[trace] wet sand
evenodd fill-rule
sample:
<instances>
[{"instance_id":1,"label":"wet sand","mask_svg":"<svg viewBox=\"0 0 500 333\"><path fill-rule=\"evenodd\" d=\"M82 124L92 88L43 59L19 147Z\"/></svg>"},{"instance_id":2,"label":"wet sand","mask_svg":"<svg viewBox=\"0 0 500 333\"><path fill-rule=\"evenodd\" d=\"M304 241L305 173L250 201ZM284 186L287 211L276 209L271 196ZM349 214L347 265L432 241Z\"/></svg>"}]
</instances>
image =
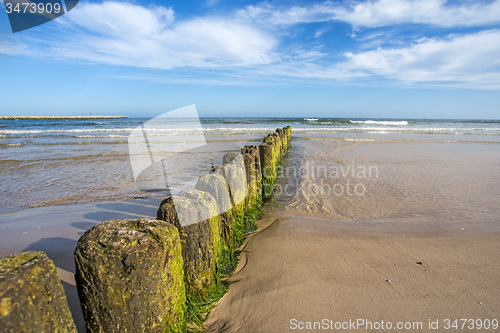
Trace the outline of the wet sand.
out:
<instances>
[{"instance_id":1,"label":"wet sand","mask_svg":"<svg viewBox=\"0 0 500 333\"><path fill-rule=\"evenodd\" d=\"M374 322L389 321L394 323L406 321L423 323L423 329L407 330L407 332L430 332L435 330L427 329L428 321L462 318L500 318L500 233L446 232L421 231L405 232L367 223L347 224L324 219L290 217L276 220L270 227L250 239L246 247L240 270L232 276L230 290L212 312L206 324L210 332L280 332L293 331L293 319L306 323L327 319L336 322L363 319ZM383 332L360 327L356 332Z\"/></svg>"},{"instance_id":2,"label":"wet sand","mask_svg":"<svg viewBox=\"0 0 500 333\"><path fill-rule=\"evenodd\" d=\"M408 321L423 322L423 328L406 332L430 332L435 330L427 329L428 321L440 320L441 329L444 319L466 318L471 319L500 319L500 156L500 144L390 143L309 140L295 138L285 165L301 167L307 161L320 165L355 166L377 165L379 172L378 177L362 178L352 174L341 177L301 175L280 178L280 186L290 185L294 195L279 192L273 201L267 204L265 218L257 223L261 231L249 237L237 271L231 278L232 286L211 314L206 324L211 332L284 332L293 330L290 323L330 320L337 322L360 319L374 321ZM73 277L74 269L73 252L79 237L92 226L105 220L155 216L160 199L147 199L33 208L0 216L0 256L27 250L43 250L56 263L72 312L80 332L85 331ZM363 183L366 191L362 196L312 194L302 185L322 183L327 184ZM356 332L378 332L359 328Z\"/></svg>"},{"instance_id":3,"label":"wet sand","mask_svg":"<svg viewBox=\"0 0 500 333\"><path fill-rule=\"evenodd\" d=\"M363 320L376 326L359 326L330 331L381 332L391 331L378 326L382 321L415 325L405 332L444 332L447 319L500 319L500 149L499 145L394 142L380 143L314 142L295 140L287 166L299 166L308 161L324 166L333 161L339 165L377 165L380 174L370 179L348 175L338 178L304 175L295 178L281 179L281 186L294 185L295 195L279 195L268 207L267 219L259 223L260 231L248 240L238 271L232 276L230 289L212 312L206 324L210 332L294 332L317 322L316 330L335 327L335 323ZM366 191L363 196L326 195L320 191L308 193L304 184L345 184L347 179L364 184Z\"/></svg>"},{"instance_id":4,"label":"wet sand","mask_svg":"<svg viewBox=\"0 0 500 333\"><path fill-rule=\"evenodd\" d=\"M155 217L160 199L144 199L142 200L130 200L120 201L40 207L27 209L13 213L5 214L0 214L0 257L23 251L37 250L44 251L56 266L76 325L79 332L85 332L85 326L74 279L75 268L74 257L74 251L79 237L87 230L93 226L106 220L145 217Z\"/></svg>"}]
</instances>

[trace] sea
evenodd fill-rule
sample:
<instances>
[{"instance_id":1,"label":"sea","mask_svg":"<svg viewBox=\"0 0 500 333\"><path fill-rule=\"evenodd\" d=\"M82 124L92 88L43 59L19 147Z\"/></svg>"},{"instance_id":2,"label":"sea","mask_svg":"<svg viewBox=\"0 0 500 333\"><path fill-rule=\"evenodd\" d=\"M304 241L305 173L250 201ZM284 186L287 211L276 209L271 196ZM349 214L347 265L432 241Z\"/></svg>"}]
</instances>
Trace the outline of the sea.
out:
<instances>
[{"instance_id":1,"label":"sea","mask_svg":"<svg viewBox=\"0 0 500 333\"><path fill-rule=\"evenodd\" d=\"M193 187L200 174L207 173L211 166L221 164L223 155L228 152L235 151L247 144L259 144L264 136L278 128L290 125L293 129L293 140L300 144L291 144L297 157L302 155L300 149L311 149L311 140L327 138L333 142L437 142L500 145L500 120L398 119L312 118L201 118L198 127L185 127L182 121L171 120L155 132L143 130L148 118L86 119L40 119L0 120L0 213L7 213L38 206L69 204L142 198L162 198L171 193ZM169 154L151 156L147 154L148 149L162 144L172 148ZM140 150L147 146L146 153Z\"/></svg>"}]
</instances>

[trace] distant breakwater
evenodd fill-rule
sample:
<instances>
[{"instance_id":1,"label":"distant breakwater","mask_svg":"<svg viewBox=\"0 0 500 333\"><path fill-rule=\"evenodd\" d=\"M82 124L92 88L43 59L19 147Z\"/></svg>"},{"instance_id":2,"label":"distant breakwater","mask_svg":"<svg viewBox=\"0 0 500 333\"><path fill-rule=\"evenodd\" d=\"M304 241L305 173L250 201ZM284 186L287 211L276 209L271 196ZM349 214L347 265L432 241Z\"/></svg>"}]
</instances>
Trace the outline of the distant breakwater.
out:
<instances>
[{"instance_id":1,"label":"distant breakwater","mask_svg":"<svg viewBox=\"0 0 500 333\"><path fill-rule=\"evenodd\" d=\"M227 291L221 279L234 269L237 257L235 250L244 242L246 233L255 230L255 221L261 217L263 201L272 196L276 181L277 170L291 143L291 127L287 126L267 135L259 146L247 145L239 151L225 154L221 165L213 166L209 173L200 177L194 189L186 190L177 195L170 196L161 202L156 219L134 219L106 221L87 230L79 239L75 252L75 279L88 332L186 332L188 328L201 328L210 308ZM55 270L53 263L40 252L27 252L0 259L0 327L15 329L18 322L26 323L26 331L44 331L77 332L69 315L68 306L59 280L54 278ZM17 303L17 299L41 299L47 306L31 308ZM39 268L38 260L44 264ZM58 290L56 295L50 290Z\"/></svg>"},{"instance_id":2,"label":"distant breakwater","mask_svg":"<svg viewBox=\"0 0 500 333\"><path fill-rule=\"evenodd\" d=\"M120 119L127 118L124 116L40 116L20 115L0 115L0 120L27 120L50 119Z\"/></svg>"}]
</instances>

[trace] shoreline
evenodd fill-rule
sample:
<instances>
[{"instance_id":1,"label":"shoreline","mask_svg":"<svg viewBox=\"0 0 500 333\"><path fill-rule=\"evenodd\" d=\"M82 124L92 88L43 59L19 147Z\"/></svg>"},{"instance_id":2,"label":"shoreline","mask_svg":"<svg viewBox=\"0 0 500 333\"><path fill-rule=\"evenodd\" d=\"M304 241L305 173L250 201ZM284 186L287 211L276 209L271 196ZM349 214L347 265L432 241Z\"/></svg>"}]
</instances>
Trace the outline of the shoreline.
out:
<instances>
[{"instance_id":1,"label":"shoreline","mask_svg":"<svg viewBox=\"0 0 500 333\"><path fill-rule=\"evenodd\" d=\"M16 212L0 214L0 228L1 232L0 253L1 258L17 253L35 250L45 252L56 266L59 277L63 285L70 309L78 331L82 333L86 332L85 325L76 286L74 275L75 271L74 252L78 240L84 231L97 224L108 220L145 217L154 218L156 214L156 210L161 200L148 198L116 201L106 201L87 203L77 203L65 205L44 206L25 209Z\"/></svg>"},{"instance_id":2,"label":"shoreline","mask_svg":"<svg viewBox=\"0 0 500 333\"><path fill-rule=\"evenodd\" d=\"M221 299L206 321L207 332L283 332L326 328L314 325L325 320L340 323L365 319L374 322L421 322L423 326L410 332L439 332L447 330L442 326L445 319L499 320L500 311L500 230L498 210L498 146L453 144L361 143L338 142L324 139L309 145L309 140L295 140L286 165L291 169L303 166L304 161L314 161L317 169L334 163L341 166L377 166L380 172L379 177L365 177L349 174L338 177L322 174L300 173L300 184L284 178L279 184L285 189L293 189L295 195L290 197L286 190L273 198L272 210L277 218L269 226L249 239L244 251L245 259L230 280L229 292ZM327 190L349 180L353 183L361 183L366 190L362 196L337 195ZM359 327L360 332L386 331ZM437 320L440 326L436 329L427 325ZM306 192L311 188L317 192Z\"/></svg>"},{"instance_id":3,"label":"shoreline","mask_svg":"<svg viewBox=\"0 0 500 333\"><path fill-rule=\"evenodd\" d=\"M232 152L224 154L221 165L212 166L211 172L200 177L195 188L163 200L159 203L146 202L140 214L136 202L116 204L97 203L68 206L46 206L3 215L0 224L4 240L0 246L0 256L16 255L4 259L10 270L12 260L23 260L26 253L37 256L38 251L50 261L60 289L65 291L67 302L53 305L68 308L79 331L90 330L121 326L132 329L158 326L156 322L159 318L164 329L185 331L187 325L198 326L198 315L191 315L189 311L203 311L197 306L219 295L221 272L219 268L232 263L235 248L244 242L245 230L251 230L262 206L262 197L271 197L279 159L287 153L291 138L291 127L287 126L267 135L260 146L247 145L240 149L241 153ZM124 295L118 296L119 308L112 293L130 281L166 291L156 298L147 292L136 293L134 288ZM151 321L141 315L130 320L121 315L128 309L134 313L138 302L147 307L151 302L159 304L145 314ZM20 314L11 310L15 305L9 304L3 316L14 326ZM33 276L20 269L11 271L18 277L11 278L28 280ZM146 259L135 254L144 253L144 243L155 252ZM194 210L212 213L208 218L204 215L192 216L183 212ZM122 240L107 242L109 232ZM14 295L19 295L18 283L12 286ZM114 314L105 318L103 308ZM226 215L218 213L220 204L223 208ZM37 322L27 324L36 327L43 324ZM94 295L108 295L103 299L95 298ZM263 173L261 170L273 169L272 173ZM122 266L126 257L128 265ZM129 271L128 266L137 268ZM161 267L159 271L151 267Z\"/></svg>"},{"instance_id":4,"label":"shoreline","mask_svg":"<svg viewBox=\"0 0 500 333\"><path fill-rule=\"evenodd\" d=\"M403 229L394 231L390 225L360 223L325 219L287 216L274 219L263 226L258 222L259 232L248 239L244 249L245 257L229 281L232 287L212 311L206 322L207 332L233 331L244 332L283 332L297 330L296 323L314 323L327 319L336 322L346 322L362 319L378 322L422 322L422 328L408 331L428 332L441 331L444 319L469 318L498 319L500 291L496 286L499 282L500 261L495 259L500 252L500 232L476 232L472 230L457 232L423 229L416 223ZM440 330L428 329L429 320L434 321L439 320ZM358 327L359 332L372 332L373 330Z\"/></svg>"},{"instance_id":5,"label":"shoreline","mask_svg":"<svg viewBox=\"0 0 500 333\"><path fill-rule=\"evenodd\" d=\"M323 319L342 320L365 318L375 321L423 321L450 318L498 318L500 311L500 289L494 286L500 285L500 232L497 216L498 155L491 154L497 149L473 149L469 146L413 145L410 156L407 144L365 144L347 145L339 142L333 155L340 161L362 165L377 164L381 170L381 178L363 179L369 193L355 201L348 197L333 196L324 201L288 201L276 194L264 205L263 219L257 221L258 231L250 234L242 247L240 261L234 273L228 280L231 284L229 291L218 303L206 321L207 330L217 332L223 330L249 332L292 330L290 320L295 319L301 322L315 322ZM0 249L45 250L56 265L74 315L81 309L74 281L73 248L82 232L100 221L149 216L159 205L154 198L38 207L0 215L3 239ZM296 140L289 156L283 161L291 168L303 159L318 161L332 154L316 143L316 150L305 150L307 141ZM331 208L339 214L322 216L320 208ZM278 184L283 185L288 179L277 179ZM295 203L306 203L306 211ZM81 331L83 322L75 320ZM303 150L310 155L301 156Z\"/></svg>"},{"instance_id":6,"label":"shoreline","mask_svg":"<svg viewBox=\"0 0 500 333\"><path fill-rule=\"evenodd\" d=\"M15 208L17 209L6 211L0 211L0 217L21 212L27 210L51 207L87 205L96 204L94 205L105 203L117 203L133 201L144 201L155 200L159 202L167 196L171 194L166 194L163 196L125 196L114 199L112 198L106 199L90 198L73 201L67 200L69 201L55 201L61 198L56 199L49 203L44 202L37 204L32 204L28 206L23 206Z\"/></svg>"},{"instance_id":7,"label":"shoreline","mask_svg":"<svg viewBox=\"0 0 500 333\"><path fill-rule=\"evenodd\" d=\"M20 115L0 115L0 120L15 120L48 119L121 119L128 118L125 116L40 116Z\"/></svg>"},{"instance_id":8,"label":"shoreline","mask_svg":"<svg viewBox=\"0 0 500 333\"><path fill-rule=\"evenodd\" d=\"M352 297L359 293L368 293L372 303L376 294L385 307L389 307L398 293L415 293L423 297L418 303L421 308L425 305L424 291L440 295L431 302L443 309L454 309L460 302L455 300L449 305L451 293L444 295L435 285L439 280L429 280L426 275L413 276L406 275L402 267L427 269L436 268L432 274L453 285L472 290L485 289L484 284L488 275L492 284L499 278L492 275L500 270L497 264L490 266L488 272L479 279L473 279L477 274L469 268L474 262L472 255L477 259L482 252L488 258L499 257L500 233L492 228L470 228L476 224L461 224L452 229L436 225L433 229L418 223L404 223L397 226L379 221L346 221L306 216L276 215L271 205L265 204L262 219L256 222L258 229L247 236L245 243L239 248L240 258L237 268L228 280L231 284L229 290L212 311L206 323L207 332L216 332L227 324L242 332L258 332L262 319L269 329L287 331L282 327L271 326L274 317L280 319L283 326L289 322L283 316L290 304L300 306L305 300L310 308L305 315L295 312L303 321L339 317L335 311L328 312L317 308L317 316L313 315L314 303L325 305L320 295L313 297L285 292L290 288L281 285L280 279L291 280L296 272L311 271L304 263L295 261L305 254L308 265L335 263L339 270L328 274L332 279L338 274L343 275L341 283L335 291L323 289L321 294L343 296L335 300L337 309L361 304L370 300L356 301ZM73 250L81 234L91 226L107 220L153 216L159 200L150 198L38 207L1 215L0 227L5 241L0 244L0 257L27 250L43 250L54 261L65 290L70 308L79 332L85 332L85 327L74 280L74 265ZM374 281L370 280L366 286L358 280L367 273L371 274L378 264L382 264L390 273L385 274L392 283L387 283L379 270ZM478 299L474 313L488 305L498 316L497 305L494 301L498 290L485 297ZM307 291L312 283L312 277L306 274L294 277ZM260 288L267 284L274 285L271 298L264 297ZM323 246L327 246L326 239L340 256L326 256ZM356 288L366 288L361 291L342 292L341 288L357 282ZM387 299L381 292L388 284L390 289L401 288ZM336 284L325 283L308 291L312 293ZM408 311L409 306L401 296L396 303ZM407 285L397 285L402 279L413 286L411 291L406 290ZM468 292L466 305L473 306L472 295ZM438 265L451 273L447 276L437 270ZM375 314L364 312L365 317L370 316L375 321ZM410 321L419 319L404 313ZM277 307L276 296L284 302ZM378 262L369 258L377 253ZM433 312L427 307L422 315ZM461 310L464 316L466 309L462 305ZM421 260L425 265L415 264ZM290 272L282 271L287 266ZM425 254L415 256L419 251ZM300 256L293 255L299 250ZM425 288L421 293L417 288Z\"/></svg>"}]
</instances>

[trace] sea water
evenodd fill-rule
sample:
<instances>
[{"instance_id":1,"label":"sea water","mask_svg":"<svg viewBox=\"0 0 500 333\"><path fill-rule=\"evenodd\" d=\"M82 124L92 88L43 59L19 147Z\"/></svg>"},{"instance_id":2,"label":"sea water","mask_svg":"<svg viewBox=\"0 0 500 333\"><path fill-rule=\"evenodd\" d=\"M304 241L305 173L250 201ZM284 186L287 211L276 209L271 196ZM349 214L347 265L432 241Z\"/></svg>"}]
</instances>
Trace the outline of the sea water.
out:
<instances>
[{"instance_id":1,"label":"sea water","mask_svg":"<svg viewBox=\"0 0 500 333\"><path fill-rule=\"evenodd\" d=\"M292 126L294 139L303 142L296 145L294 152L297 156L306 156L303 151L314 149L314 139L330 139L335 142L436 142L500 144L500 120L359 119L311 118L201 118L201 124L207 149L199 149L188 156L185 154L175 171L153 166L136 179L131 166L128 141L131 132L149 119L143 118L103 119L56 119L0 120L0 214L35 206L148 197L163 197L171 192L172 179L176 179L176 190L193 187L199 174L207 173L212 165L221 164L222 157L226 152L235 151L247 144L259 144L264 136L279 127ZM174 141L190 134L178 123L170 122L157 135Z\"/></svg>"}]
</instances>

